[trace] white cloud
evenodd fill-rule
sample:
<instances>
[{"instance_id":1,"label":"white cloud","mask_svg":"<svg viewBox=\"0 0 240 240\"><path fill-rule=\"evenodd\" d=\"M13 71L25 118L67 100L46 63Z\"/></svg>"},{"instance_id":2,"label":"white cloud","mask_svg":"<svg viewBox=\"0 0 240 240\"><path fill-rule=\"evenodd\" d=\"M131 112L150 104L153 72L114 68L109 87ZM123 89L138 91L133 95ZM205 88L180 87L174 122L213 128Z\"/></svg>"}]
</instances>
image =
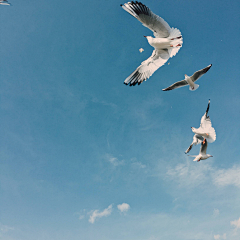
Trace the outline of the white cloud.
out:
<instances>
[{"instance_id":1,"label":"white cloud","mask_svg":"<svg viewBox=\"0 0 240 240\"><path fill-rule=\"evenodd\" d=\"M230 222L231 224L232 225L236 227L236 229L240 228L240 218L237 220L235 220Z\"/></svg>"},{"instance_id":2,"label":"white cloud","mask_svg":"<svg viewBox=\"0 0 240 240\"><path fill-rule=\"evenodd\" d=\"M117 205L117 207L122 213L126 213L130 208L130 205L126 203L122 203L122 204Z\"/></svg>"},{"instance_id":3,"label":"white cloud","mask_svg":"<svg viewBox=\"0 0 240 240\"><path fill-rule=\"evenodd\" d=\"M109 216L112 212L112 204L108 206L109 207L105 209L101 212L98 211L100 210L94 210L91 215L89 219L89 222L93 224L95 222L96 218L101 218L105 216Z\"/></svg>"},{"instance_id":4,"label":"white cloud","mask_svg":"<svg viewBox=\"0 0 240 240\"><path fill-rule=\"evenodd\" d=\"M214 235L214 238L215 240L226 239L226 234L225 232L222 236L218 234L219 235Z\"/></svg>"},{"instance_id":5,"label":"white cloud","mask_svg":"<svg viewBox=\"0 0 240 240\"><path fill-rule=\"evenodd\" d=\"M217 170L213 175L213 181L215 185L223 186L234 185L238 187L240 187L240 167L234 166L232 168L225 170Z\"/></svg>"},{"instance_id":6,"label":"white cloud","mask_svg":"<svg viewBox=\"0 0 240 240\"><path fill-rule=\"evenodd\" d=\"M118 158L114 157L110 154L106 154L106 159L115 167L119 166L124 164L124 160L118 160Z\"/></svg>"},{"instance_id":7,"label":"white cloud","mask_svg":"<svg viewBox=\"0 0 240 240\"><path fill-rule=\"evenodd\" d=\"M208 179L208 175L211 171L212 169L210 165L208 164L198 164L192 165L188 162L185 164L179 164L174 168L169 168L166 174L168 178L171 178L177 180L177 181L180 186L191 187L202 184L204 182Z\"/></svg>"}]
</instances>

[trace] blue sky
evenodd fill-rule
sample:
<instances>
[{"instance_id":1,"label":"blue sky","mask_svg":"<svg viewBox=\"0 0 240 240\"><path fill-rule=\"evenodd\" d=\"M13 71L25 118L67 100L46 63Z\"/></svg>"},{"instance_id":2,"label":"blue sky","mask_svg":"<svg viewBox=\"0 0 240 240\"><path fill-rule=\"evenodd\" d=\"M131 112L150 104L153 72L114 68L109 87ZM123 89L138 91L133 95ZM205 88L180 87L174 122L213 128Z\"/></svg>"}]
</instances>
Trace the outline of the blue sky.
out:
<instances>
[{"instance_id":1,"label":"blue sky","mask_svg":"<svg viewBox=\"0 0 240 240\"><path fill-rule=\"evenodd\" d=\"M153 33L120 7L121 1L45 1L11 1L12 6L0 6L1 30L0 41L1 63L0 80L1 137L0 144L0 239L5 240L97 240L179 240L240 239L240 176L239 121L240 115L239 74L239 16L240 2L235 0L228 4L223 0L215 1L172 0L165 1L147 0L143 1L153 12L167 21L170 26L180 29L183 37L183 46L175 57L155 72L151 78L139 86L129 87L122 84L126 77L139 66L142 61L149 57L153 50L144 37ZM207 152L214 157L198 163L184 153L192 141L193 134L190 127L198 127L207 106L208 99L212 99L209 114L217 135L216 141L208 146ZM193 93L187 87L168 92L160 90L210 64L213 66L208 73L197 82L201 86ZM200 146L195 146L190 154L198 154ZM146 51L139 53L141 47Z\"/></svg>"}]
</instances>

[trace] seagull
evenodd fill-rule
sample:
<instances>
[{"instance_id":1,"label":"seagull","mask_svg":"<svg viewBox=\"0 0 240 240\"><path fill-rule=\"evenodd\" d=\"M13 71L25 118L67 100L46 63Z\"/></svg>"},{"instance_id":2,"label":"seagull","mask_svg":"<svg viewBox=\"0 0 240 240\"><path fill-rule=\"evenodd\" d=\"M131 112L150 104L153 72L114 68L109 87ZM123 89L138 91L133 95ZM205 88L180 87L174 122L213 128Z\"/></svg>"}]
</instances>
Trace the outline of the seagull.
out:
<instances>
[{"instance_id":1,"label":"seagull","mask_svg":"<svg viewBox=\"0 0 240 240\"><path fill-rule=\"evenodd\" d=\"M155 14L146 6L140 2L132 2L134 1L119 5L126 11L142 23L146 27L153 31L155 38L149 36L145 36L148 42L154 49L153 53L147 60L143 61L139 67L128 77L125 79L124 84L132 86L136 85L138 82L138 85L147 80L156 70L167 62L169 58L175 56L181 47L183 42L182 38L181 33L177 28L170 28L169 24L164 20L160 17Z\"/></svg>"},{"instance_id":2,"label":"seagull","mask_svg":"<svg viewBox=\"0 0 240 240\"><path fill-rule=\"evenodd\" d=\"M140 48L139 51L141 53L145 50L142 48Z\"/></svg>"},{"instance_id":3,"label":"seagull","mask_svg":"<svg viewBox=\"0 0 240 240\"><path fill-rule=\"evenodd\" d=\"M185 86L189 85L189 90L194 91L199 87L199 85L194 83L196 81L202 76L211 68L212 64L211 64L208 66L207 67L195 72L192 76L189 77L189 76L185 74L185 79L177 82L168 87L169 88L162 89L163 91L167 91L171 90Z\"/></svg>"},{"instance_id":4,"label":"seagull","mask_svg":"<svg viewBox=\"0 0 240 240\"><path fill-rule=\"evenodd\" d=\"M194 157L196 158L192 161L196 161L199 162L201 160L205 160L210 157L214 157L212 155L208 154L206 154L207 146L208 144L206 140L204 143L202 141L200 151L198 155L187 155L193 157Z\"/></svg>"},{"instance_id":5,"label":"seagull","mask_svg":"<svg viewBox=\"0 0 240 240\"><path fill-rule=\"evenodd\" d=\"M211 121L209 116L207 116L209 110L210 104L210 100L209 98L207 110L203 116L202 115L200 126L198 129L191 127L192 131L196 134L193 137L193 141L189 147L185 152L186 153L187 153L191 150L193 145L196 145L201 143L201 142L205 143L206 140L210 143L214 142L216 139L216 135L215 130L212 126Z\"/></svg>"},{"instance_id":6,"label":"seagull","mask_svg":"<svg viewBox=\"0 0 240 240\"><path fill-rule=\"evenodd\" d=\"M6 0L0 0L0 5L10 5L12 4L7 2L9 1Z\"/></svg>"}]
</instances>

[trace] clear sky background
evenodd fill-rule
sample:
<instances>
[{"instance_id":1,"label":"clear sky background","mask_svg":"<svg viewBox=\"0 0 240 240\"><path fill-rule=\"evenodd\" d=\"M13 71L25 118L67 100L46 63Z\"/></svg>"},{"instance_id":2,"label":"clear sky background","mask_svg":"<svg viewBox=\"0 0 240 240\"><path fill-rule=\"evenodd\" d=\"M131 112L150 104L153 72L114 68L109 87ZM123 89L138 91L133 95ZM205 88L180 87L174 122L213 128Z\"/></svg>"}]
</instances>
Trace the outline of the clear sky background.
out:
<instances>
[{"instance_id":1,"label":"clear sky background","mask_svg":"<svg viewBox=\"0 0 240 240\"><path fill-rule=\"evenodd\" d=\"M139 86L131 87L122 83L154 50L143 36L153 33L120 7L124 2L113 0L73 1L53 0L49 1L11 0L12 6L0 6L0 98L0 191L0 240L198 240L224 239L235 240L240 239L240 102L239 65L240 45L239 18L240 4L239 0L223 1L169 0L165 1L149 0L143 1L153 12L167 21L170 26L180 29L183 37L183 46L175 57L155 72L151 78ZM217 135L216 141L208 146L207 153L214 156L205 161L195 162L183 153L192 141L193 134L190 127L199 127L200 120L207 107L208 99L212 99L209 114ZM193 93L186 87L167 92L161 90L184 78L184 74L190 74L209 65L213 66L197 83L201 86ZM191 154L198 154L201 145L192 148ZM139 53L141 47L146 51Z\"/></svg>"}]
</instances>

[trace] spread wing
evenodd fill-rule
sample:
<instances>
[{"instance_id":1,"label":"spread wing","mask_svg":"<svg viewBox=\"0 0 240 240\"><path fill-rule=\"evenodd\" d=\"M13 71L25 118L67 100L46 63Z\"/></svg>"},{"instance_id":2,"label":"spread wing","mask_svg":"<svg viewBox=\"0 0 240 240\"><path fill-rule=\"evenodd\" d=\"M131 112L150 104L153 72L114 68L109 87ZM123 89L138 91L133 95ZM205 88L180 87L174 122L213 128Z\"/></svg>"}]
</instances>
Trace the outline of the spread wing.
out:
<instances>
[{"instance_id":1,"label":"spread wing","mask_svg":"<svg viewBox=\"0 0 240 240\"><path fill-rule=\"evenodd\" d=\"M164 89L161 90L166 91L167 91L182 87L188 85L187 81L183 80L179 81Z\"/></svg>"},{"instance_id":2,"label":"spread wing","mask_svg":"<svg viewBox=\"0 0 240 240\"><path fill-rule=\"evenodd\" d=\"M155 37L164 38L168 37L170 34L171 29L167 22L160 17L155 14L146 6L140 2L134 2L132 1L121 5L122 8L138 20L146 27L153 31Z\"/></svg>"},{"instance_id":3,"label":"spread wing","mask_svg":"<svg viewBox=\"0 0 240 240\"><path fill-rule=\"evenodd\" d=\"M138 85L142 83L143 81L148 79L157 69L166 63L169 58L169 55L168 50L159 49L161 50L159 50L155 49L152 54L147 60L143 61L139 67L124 81L124 84L132 86L136 85L138 82Z\"/></svg>"},{"instance_id":4,"label":"spread wing","mask_svg":"<svg viewBox=\"0 0 240 240\"><path fill-rule=\"evenodd\" d=\"M203 75L211 68L212 64L211 64L205 68L198 71L194 73L191 77L193 82L197 81L202 75Z\"/></svg>"},{"instance_id":5,"label":"spread wing","mask_svg":"<svg viewBox=\"0 0 240 240\"><path fill-rule=\"evenodd\" d=\"M207 141L211 143L214 142L216 139L216 134L215 130L212 126L211 120L209 116L207 116L209 110L210 104L210 100L209 100L207 109L204 115L202 116L199 130L202 133L208 133L209 135L207 139L209 140Z\"/></svg>"}]
</instances>

